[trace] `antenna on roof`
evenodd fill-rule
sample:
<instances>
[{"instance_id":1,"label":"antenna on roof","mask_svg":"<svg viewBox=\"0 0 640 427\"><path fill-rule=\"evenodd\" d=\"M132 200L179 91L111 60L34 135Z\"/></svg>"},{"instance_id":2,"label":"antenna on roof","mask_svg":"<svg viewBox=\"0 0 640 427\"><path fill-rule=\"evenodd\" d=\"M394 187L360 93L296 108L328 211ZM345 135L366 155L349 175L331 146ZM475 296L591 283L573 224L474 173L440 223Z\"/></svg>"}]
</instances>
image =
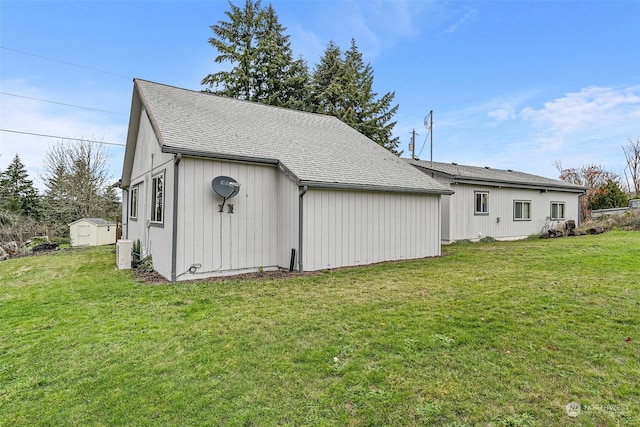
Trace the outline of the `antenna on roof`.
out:
<instances>
[{"instance_id":1,"label":"antenna on roof","mask_svg":"<svg viewBox=\"0 0 640 427\"><path fill-rule=\"evenodd\" d=\"M416 133L414 128L412 131L411 143L410 141L409 145L409 149L411 152L411 159L414 160L416 159L415 154L415 141Z\"/></svg>"},{"instance_id":2,"label":"antenna on roof","mask_svg":"<svg viewBox=\"0 0 640 427\"><path fill-rule=\"evenodd\" d=\"M433 159L433 110L430 110L429 114L425 117L424 121L424 125L427 129L430 137L430 160L432 163Z\"/></svg>"}]
</instances>

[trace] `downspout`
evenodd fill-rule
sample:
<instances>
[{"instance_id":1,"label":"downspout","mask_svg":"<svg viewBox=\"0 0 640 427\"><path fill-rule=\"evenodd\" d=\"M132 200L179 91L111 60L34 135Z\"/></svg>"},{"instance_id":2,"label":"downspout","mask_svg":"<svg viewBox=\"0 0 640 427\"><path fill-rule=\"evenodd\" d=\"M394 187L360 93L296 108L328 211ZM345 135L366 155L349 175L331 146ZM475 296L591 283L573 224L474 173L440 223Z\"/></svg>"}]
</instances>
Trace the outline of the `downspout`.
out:
<instances>
[{"instance_id":1,"label":"downspout","mask_svg":"<svg viewBox=\"0 0 640 427\"><path fill-rule=\"evenodd\" d=\"M171 282L175 283L177 279L176 273L177 267L177 237L178 223L177 219L178 215L178 201L179 179L179 165L181 161L181 154L177 153L174 162L173 192L173 207L172 230L172 239L171 244L172 244L171 267Z\"/></svg>"},{"instance_id":2,"label":"downspout","mask_svg":"<svg viewBox=\"0 0 640 427\"><path fill-rule=\"evenodd\" d=\"M303 211L303 197L307 192L308 188L305 184L305 186L300 187L299 196L299 225L298 248L298 269L299 273L303 273Z\"/></svg>"}]
</instances>

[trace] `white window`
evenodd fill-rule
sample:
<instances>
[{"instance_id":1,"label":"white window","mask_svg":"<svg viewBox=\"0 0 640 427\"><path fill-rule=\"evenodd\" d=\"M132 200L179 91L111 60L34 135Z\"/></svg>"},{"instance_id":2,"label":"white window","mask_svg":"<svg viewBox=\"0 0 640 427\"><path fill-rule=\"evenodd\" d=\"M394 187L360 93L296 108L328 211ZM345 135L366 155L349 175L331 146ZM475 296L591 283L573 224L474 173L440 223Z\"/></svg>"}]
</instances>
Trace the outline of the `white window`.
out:
<instances>
[{"instance_id":1,"label":"white window","mask_svg":"<svg viewBox=\"0 0 640 427\"><path fill-rule=\"evenodd\" d=\"M164 173L157 175L152 178L152 183L151 218L151 222L159 223L163 223L164 213L163 205L164 201Z\"/></svg>"},{"instance_id":2,"label":"white window","mask_svg":"<svg viewBox=\"0 0 640 427\"><path fill-rule=\"evenodd\" d=\"M514 220L531 220L531 201L514 201Z\"/></svg>"},{"instance_id":3,"label":"white window","mask_svg":"<svg viewBox=\"0 0 640 427\"><path fill-rule=\"evenodd\" d=\"M486 215L489 213L488 208L488 200L489 192L475 192L475 206L474 211L476 215Z\"/></svg>"},{"instance_id":4,"label":"white window","mask_svg":"<svg viewBox=\"0 0 640 427\"><path fill-rule=\"evenodd\" d=\"M132 219L137 219L138 213L138 186L134 186L130 191L130 208L129 217Z\"/></svg>"},{"instance_id":5,"label":"white window","mask_svg":"<svg viewBox=\"0 0 640 427\"><path fill-rule=\"evenodd\" d=\"M551 202L551 219L554 220L564 220L565 218L565 203L563 202Z\"/></svg>"}]
</instances>

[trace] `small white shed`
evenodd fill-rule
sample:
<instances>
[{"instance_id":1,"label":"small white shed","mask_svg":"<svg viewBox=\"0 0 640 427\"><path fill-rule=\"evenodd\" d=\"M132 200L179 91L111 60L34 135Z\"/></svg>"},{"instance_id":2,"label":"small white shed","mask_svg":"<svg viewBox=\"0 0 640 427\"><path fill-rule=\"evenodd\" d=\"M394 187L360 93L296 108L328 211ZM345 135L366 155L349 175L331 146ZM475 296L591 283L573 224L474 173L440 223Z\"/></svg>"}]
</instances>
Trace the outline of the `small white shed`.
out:
<instances>
[{"instance_id":1,"label":"small white shed","mask_svg":"<svg viewBox=\"0 0 640 427\"><path fill-rule=\"evenodd\" d=\"M72 247L87 246L96 246L114 244L116 241L116 224L100 218L82 218L69 224L70 230L70 244Z\"/></svg>"}]
</instances>

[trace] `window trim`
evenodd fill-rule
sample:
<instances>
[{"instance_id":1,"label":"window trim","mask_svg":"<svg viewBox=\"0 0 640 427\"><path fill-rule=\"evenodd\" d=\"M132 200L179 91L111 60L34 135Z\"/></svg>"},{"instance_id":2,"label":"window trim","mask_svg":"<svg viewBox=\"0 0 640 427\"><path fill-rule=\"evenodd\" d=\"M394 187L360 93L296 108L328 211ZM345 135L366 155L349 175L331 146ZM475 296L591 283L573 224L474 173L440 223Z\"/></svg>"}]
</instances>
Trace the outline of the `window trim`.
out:
<instances>
[{"instance_id":1,"label":"window trim","mask_svg":"<svg viewBox=\"0 0 640 427\"><path fill-rule=\"evenodd\" d=\"M485 216L489 215L489 191L474 191L474 215L483 216ZM478 196L484 196L482 195L486 196L486 201L485 205L486 211L478 210ZM480 202L482 205L482 198Z\"/></svg>"},{"instance_id":2,"label":"window trim","mask_svg":"<svg viewBox=\"0 0 640 427\"><path fill-rule=\"evenodd\" d=\"M566 202L562 201L551 201L550 204L550 219L553 220L565 220L566 218ZM554 209L554 205L558 206L562 206L562 216L558 215L554 217L553 213Z\"/></svg>"},{"instance_id":3,"label":"window trim","mask_svg":"<svg viewBox=\"0 0 640 427\"><path fill-rule=\"evenodd\" d=\"M514 200L513 209L513 217L514 221L531 221L531 213L532 201L530 200ZM528 213L528 217L522 217L518 218L516 215L517 213L517 209L516 207L518 203L523 204L527 204L528 208L527 213ZM521 214L523 210L521 208Z\"/></svg>"},{"instance_id":4,"label":"window trim","mask_svg":"<svg viewBox=\"0 0 640 427\"><path fill-rule=\"evenodd\" d=\"M139 184L137 184L131 188L129 192L129 209L128 216L130 220L138 220L139 190ZM135 207L135 216L133 213Z\"/></svg>"},{"instance_id":5,"label":"window trim","mask_svg":"<svg viewBox=\"0 0 640 427\"><path fill-rule=\"evenodd\" d=\"M164 222L165 214L165 187L166 177L165 170L151 176L151 192L150 215L150 224L157 226L163 226ZM158 187L157 183L159 178L161 179L162 188L160 194L161 194L160 201L160 219L157 218L158 210L157 193Z\"/></svg>"}]
</instances>

